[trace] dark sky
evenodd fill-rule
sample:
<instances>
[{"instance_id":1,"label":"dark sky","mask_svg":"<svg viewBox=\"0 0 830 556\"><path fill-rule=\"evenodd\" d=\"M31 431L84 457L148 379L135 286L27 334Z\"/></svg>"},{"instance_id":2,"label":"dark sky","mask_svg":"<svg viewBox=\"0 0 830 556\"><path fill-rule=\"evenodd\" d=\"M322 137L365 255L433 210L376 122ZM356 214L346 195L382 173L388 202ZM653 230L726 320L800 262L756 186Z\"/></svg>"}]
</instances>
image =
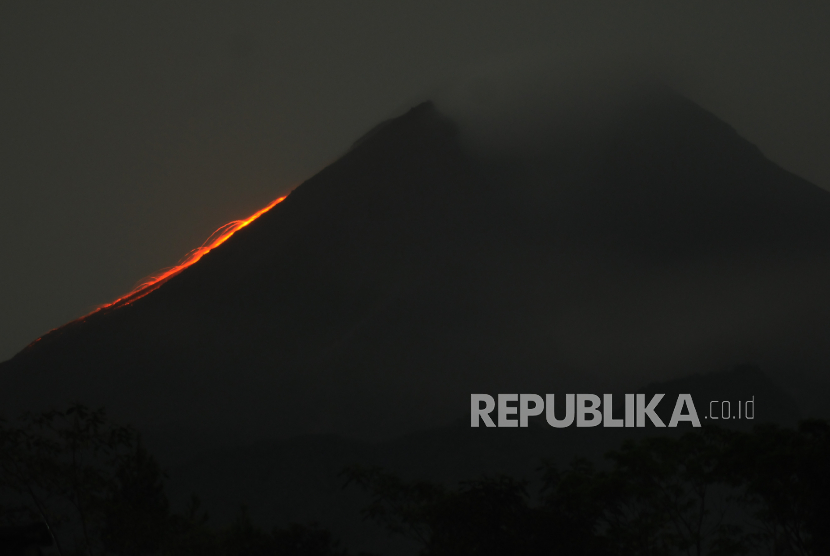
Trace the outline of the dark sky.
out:
<instances>
[{"instance_id":1,"label":"dark sky","mask_svg":"<svg viewBox=\"0 0 830 556\"><path fill-rule=\"evenodd\" d=\"M728 122L778 164L830 190L830 2L531 2L331 1L314 2L139 2L129 3L7 2L0 9L0 100L2 201L0 205L0 361L9 357L39 335L127 292L140 278L171 265L223 223L251 214L331 161L374 124L478 71L496 71L508 77L561 60L589 72L645 70L658 76ZM516 79L517 99L528 80Z\"/></svg>"}]
</instances>

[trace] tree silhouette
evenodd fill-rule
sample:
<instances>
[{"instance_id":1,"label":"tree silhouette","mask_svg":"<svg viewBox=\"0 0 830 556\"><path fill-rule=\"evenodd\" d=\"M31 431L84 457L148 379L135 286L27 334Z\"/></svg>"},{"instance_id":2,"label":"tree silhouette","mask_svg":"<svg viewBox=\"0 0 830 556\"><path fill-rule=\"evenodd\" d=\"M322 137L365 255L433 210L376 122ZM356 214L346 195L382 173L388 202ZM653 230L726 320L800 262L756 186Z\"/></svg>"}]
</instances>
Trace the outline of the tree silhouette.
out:
<instances>
[{"instance_id":1,"label":"tree silhouette","mask_svg":"<svg viewBox=\"0 0 830 556\"><path fill-rule=\"evenodd\" d=\"M830 426L824 421L807 421L796 430L765 426L748 433L710 427L673 437L654 437L624 443L620 448L607 454L607 465L600 471L589 461L579 458L563 469L549 463L543 465L541 487L530 494L526 482L500 475L460 483L455 489L423 481L404 481L377 468L351 467L344 472L348 483L356 483L370 494L371 502L362 513L390 530L420 541L423 556L476 556L562 553L571 555L720 556L754 553L813 555L828 555L828 536L830 488Z\"/></svg>"},{"instance_id":2,"label":"tree silhouette","mask_svg":"<svg viewBox=\"0 0 830 556\"><path fill-rule=\"evenodd\" d=\"M64 554L64 545L70 545L75 553L91 555L102 552L98 531L115 485L114 471L129 453L137 438L137 433L130 428L111 424L106 419L104 409L94 410L76 404L62 411L53 410L34 415L26 413L16 424L0 421L0 486L15 501L4 509L4 520L11 521L34 517L46 525L60 554ZM64 534L58 534L58 526Z\"/></svg>"}]
</instances>

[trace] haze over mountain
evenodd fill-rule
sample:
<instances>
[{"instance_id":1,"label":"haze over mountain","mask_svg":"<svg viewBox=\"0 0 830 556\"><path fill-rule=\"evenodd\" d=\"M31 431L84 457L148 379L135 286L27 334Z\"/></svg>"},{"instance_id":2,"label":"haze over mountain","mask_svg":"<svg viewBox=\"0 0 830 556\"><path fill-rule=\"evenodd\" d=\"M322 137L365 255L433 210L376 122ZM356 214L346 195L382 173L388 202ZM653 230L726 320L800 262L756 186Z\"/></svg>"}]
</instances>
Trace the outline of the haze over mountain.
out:
<instances>
[{"instance_id":1,"label":"haze over mountain","mask_svg":"<svg viewBox=\"0 0 830 556\"><path fill-rule=\"evenodd\" d=\"M3 81L0 91L0 117L5 131L0 155L4 192L0 213L0 262L0 360L9 359L35 338L123 294L140 278L172 264L224 222L251 214L339 157L368 127L428 98L445 108L435 90L481 67L533 73L528 93L536 92L539 73L561 80L560 65L573 63L582 77L645 68L733 126L779 165L830 191L830 79L830 4L823 2L750 2L746 0L679 2L657 0L540 2L536 0L435 3L416 1L349 3L325 0L316 3L212 0L131 4L105 2L81 5L49 0L44 3L0 3ZM476 100L490 93L477 87Z\"/></svg>"},{"instance_id":2,"label":"haze over mountain","mask_svg":"<svg viewBox=\"0 0 830 556\"><path fill-rule=\"evenodd\" d=\"M783 379L798 374L812 384L826 382L820 367L830 361L827 343L830 309L830 194L774 165L726 124L682 97L659 89L624 98L585 127L577 120L534 138L533 148L512 151L481 148L463 126L428 102L366 134L346 155L295 189L286 199L194 265L132 304L96 313L51 332L0 367L0 405L9 413L75 401L106 406L114 416L156 436L217 445L311 433L333 433L362 438L383 438L451 422L467 413L470 392L561 392L636 389L644 383L751 361Z\"/></svg>"}]
</instances>

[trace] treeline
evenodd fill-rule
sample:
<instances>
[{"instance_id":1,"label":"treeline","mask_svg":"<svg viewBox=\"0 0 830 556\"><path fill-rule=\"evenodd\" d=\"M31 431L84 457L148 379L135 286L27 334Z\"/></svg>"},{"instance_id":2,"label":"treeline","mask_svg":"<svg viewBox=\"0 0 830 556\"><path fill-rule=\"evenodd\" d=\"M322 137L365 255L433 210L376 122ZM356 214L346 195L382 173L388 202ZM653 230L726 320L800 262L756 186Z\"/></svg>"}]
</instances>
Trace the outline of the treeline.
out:
<instances>
[{"instance_id":1,"label":"treeline","mask_svg":"<svg viewBox=\"0 0 830 556\"><path fill-rule=\"evenodd\" d=\"M466 482L455 489L420 481L404 481L379 469L353 468L346 472L348 478L370 493L373 502L364 510L365 516L420 543L423 556L487 556L560 554L573 556L630 555L830 555L830 425L821 421L806 421L796 430L763 425L750 434L707 427L675 438L650 438L628 442L606 456L607 461L599 468L587 460L577 460L563 470L550 463L543 465L541 480L533 484L504 475Z\"/></svg>"},{"instance_id":2,"label":"treeline","mask_svg":"<svg viewBox=\"0 0 830 556\"><path fill-rule=\"evenodd\" d=\"M579 459L564 468L546 462L533 482L507 476L493 476L449 486L425 481L406 481L377 468L353 467L344 471L344 483L361 488L371 498L363 516L420 544L423 556L498 556L547 554L586 555L830 555L830 426L824 421L805 421L796 430L762 426L749 433L705 427L677 437L644 439L625 443L599 464ZM26 416L16 422L0 421L0 517L4 525L41 524L56 553L68 555L343 556L350 554L324 529L298 523L266 532L254 524L243 509L229 526L212 527L195 497L186 512L172 513L164 489L165 475L144 447L136 430L111 423L102 410L93 411L77 404L65 410Z\"/></svg>"},{"instance_id":3,"label":"treeline","mask_svg":"<svg viewBox=\"0 0 830 556\"><path fill-rule=\"evenodd\" d=\"M25 415L16 422L0 421L0 526L5 526L0 535L0 554L6 556L16 550L29 555L27 541L51 546L50 550L63 556L136 555L195 556L346 556L348 552L340 547L329 532L316 527L296 524L266 532L254 525L243 508L231 525L216 528L209 525L207 514L200 509L198 499L194 497L186 511L180 514L171 511L164 489L165 476L156 460L142 445L138 433L132 428L114 424L107 419L104 410L91 410L81 405L75 405L65 410ZM10 527L34 523L41 525L33 539L31 527Z\"/></svg>"}]
</instances>

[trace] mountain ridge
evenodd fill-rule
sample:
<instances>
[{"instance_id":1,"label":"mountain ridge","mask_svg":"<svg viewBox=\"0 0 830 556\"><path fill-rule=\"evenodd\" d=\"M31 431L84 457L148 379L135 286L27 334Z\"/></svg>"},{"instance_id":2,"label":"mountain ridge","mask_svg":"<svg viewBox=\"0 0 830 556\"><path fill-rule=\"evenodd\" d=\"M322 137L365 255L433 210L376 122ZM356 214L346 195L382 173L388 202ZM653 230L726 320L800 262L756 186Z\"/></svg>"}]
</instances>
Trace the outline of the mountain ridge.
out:
<instances>
[{"instance_id":1,"label":"mountain ridge","mask_svg":"<svg viewBox=\"0 0 830 556\"><path fill-rule=\"evenodd\" d=\"M221 444L309 433L339 433L380 439L446 423L465 407L470 391L554 391L614 387L755 359L775 372L794 358L809 366L830 357L820 340L827 326L810 327L830 313L830 298L817 285L830 275L830 194L776 167L725 124L685 99L663 93L628 104L604 137L575 138L570 145L531 160L485 157L470 150L457 123L427 102L369 131L354 147L220 247L134 304L97 314L53 332L0 366L1 402L6 411L72 401L108 405L115 416L149 430L181 429L185 436ZM807 261L796 272L792 261Z\"/></svg>"}]
</instances>

